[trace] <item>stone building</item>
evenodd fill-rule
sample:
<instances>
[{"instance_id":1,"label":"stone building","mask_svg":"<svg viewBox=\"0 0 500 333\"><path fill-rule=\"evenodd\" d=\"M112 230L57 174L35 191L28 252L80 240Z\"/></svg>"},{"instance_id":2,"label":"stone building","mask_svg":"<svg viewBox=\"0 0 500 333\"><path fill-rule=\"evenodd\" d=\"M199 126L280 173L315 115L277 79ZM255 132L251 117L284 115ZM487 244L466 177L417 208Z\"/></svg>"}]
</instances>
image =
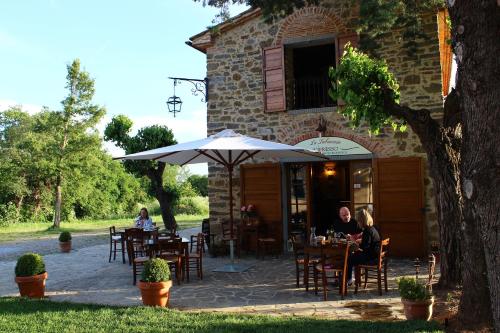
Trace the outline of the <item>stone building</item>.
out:
<instances>
[{"instance_id":1,"label":"stone building","mask_svg":"<svg viewBox=\"0 0 500 333\"><path fill-rule=\"evenodd\" d=\"M350 0L333 0L320 7L306 7L272 24L264 23L259 9L251 9L213 28L191 37L189 45L206 54L209 98L207 116L208 136L227 128L249 136L303 147L318 148L331 158L329 162L309 160L254 161L234 171L235 216L239 216L240 205L255 204L260 220L260 232L273 235L284 250L288 235L301 232L308 234L312 226L316 227L316 233L323 235L337 216L338 208L345 205L351 208L351 212L364 208L370 209L384 237L391 237L391 253L402 256L420 256L427 252L431 242L438 239L436 208L432 182L429 176L426 156L417 137L410 129L403 133L394 133L391 128L383 130L380 135L370 137L366 127L352 129L345 118L336 112L343 102L331 100L327 95L328 84L327 69L337 63L347 42L357 46L358 38L355 32L357 9ZM442 117L443 95L447 93L450 75L450 52L444 42L446 26L442 14L434 13L423 17L425 30L431 39L419 41L417 55L411 58L402 46L402 31L394 31L383 40L378 52L387 62L401 86L401 103L410 107L431 109L435 118ZM227 175L221 165L209 165L209 196L211 229L217 231L222 221L228 217ZM255 248L255 239L246 238L246 248Z\"/></svg>"}]
</instances>

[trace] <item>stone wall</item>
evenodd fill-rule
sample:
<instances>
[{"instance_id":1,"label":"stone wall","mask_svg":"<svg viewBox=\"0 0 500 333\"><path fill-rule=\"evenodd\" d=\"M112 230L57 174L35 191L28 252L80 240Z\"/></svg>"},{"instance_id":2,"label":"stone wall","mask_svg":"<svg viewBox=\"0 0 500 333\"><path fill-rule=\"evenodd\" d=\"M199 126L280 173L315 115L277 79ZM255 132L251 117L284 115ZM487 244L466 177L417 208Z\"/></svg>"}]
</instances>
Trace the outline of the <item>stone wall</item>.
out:
<instances>
[{"instance_id":1,"label":"stone wall","mask_svg":"<svg viewBox=\"0 0 500 333\"><path fill-rule=\"evenodd\" d=\"M426 156L416 135L410 130L404 133L395 133L386 128L379 136L369 136L365 126L352 131L346 120L336 112L336 107L308 110L299 110L269 113L264 112L263 95L262 48L277 45L285 40L312 35L340 34L354 30L353 23L357 8L351 8L351 0L331 1L329 8L305 8L278 22L268 25L259 16L215 37L212 47L207 48L207 76L210 80L208 110L208 136L226 128L233 129L240 133L266 140L276 141L293 145L308 138L317 137L316 128L321 114L327 122L326 136L338 136L358 142L374 153L375 158L415 156L422 157L427 165ZM442 106L441 81L436 16L430 15L425 18L425 27L432 38L427 41L420 41L418 55L411 58L402 47L401 33L397 30L384 40L379 52L386 60L401 86L401 103L416 108L427 108L434 111L433 116L439 118ZM209 164L209 191L211 227L216 230L219 221L228 217L228 189L227 172L219 165ZM437 217L432 185L426 166L425 171L425 183L427 232L429 241L437 240ZM239 206L239 171L237 167L234 174L235 217Z\"/></svg>"}]
</instances>

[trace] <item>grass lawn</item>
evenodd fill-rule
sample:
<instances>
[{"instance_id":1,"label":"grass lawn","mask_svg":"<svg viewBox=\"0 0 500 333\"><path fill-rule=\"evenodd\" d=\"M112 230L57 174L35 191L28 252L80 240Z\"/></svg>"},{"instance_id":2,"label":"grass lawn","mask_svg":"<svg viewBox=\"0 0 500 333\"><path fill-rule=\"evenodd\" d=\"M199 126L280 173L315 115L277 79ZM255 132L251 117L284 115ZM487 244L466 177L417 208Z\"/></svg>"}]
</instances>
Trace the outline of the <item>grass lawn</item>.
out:
<instances>
[{"instance_id":1,"label":"grass lawn","mask_svg":"<svg viewBox=\"0 0 500 333\"><path fill-rule=\"evenodd\" d=\"M124 219L100 220L85 220L70 222L61 222L61 227L58 231L50 229L52 223L20 223L0 228L0 243L13 240L22 240L43 238L53 235L57 235L62 231L68 231L74 234L81 233L109 233L108 227L114 225L118 228L131 227L133 223L133 218L122 218ZM178 215L176 219L180 229L184 229L199 226L201 226L201 220L207 217L202 215ZM162 217L160 215L156 216L152 216L153 221L161 228L163 227Z\"/></svg>"},{"instance_id":2,"label":"grass lawn","mask_svg":"<svg viewBox=\"0 0 500 333\"><path fill-rule=\"evenodd\" d=\"M199 333L208 332L255 332L261 333L268 332L305 333L338 332L346 333L357 332L443 332L442 328L435 322L430 323L419 321L379 322L316 319L304 317L279 317L259 315L241 315L206 313L189 313L159 308L133 307L115 307L69 303L52 302L47 300L31 300L23 298L0 298L0 332L195 332Z\"/></svg>"}]
</instances>

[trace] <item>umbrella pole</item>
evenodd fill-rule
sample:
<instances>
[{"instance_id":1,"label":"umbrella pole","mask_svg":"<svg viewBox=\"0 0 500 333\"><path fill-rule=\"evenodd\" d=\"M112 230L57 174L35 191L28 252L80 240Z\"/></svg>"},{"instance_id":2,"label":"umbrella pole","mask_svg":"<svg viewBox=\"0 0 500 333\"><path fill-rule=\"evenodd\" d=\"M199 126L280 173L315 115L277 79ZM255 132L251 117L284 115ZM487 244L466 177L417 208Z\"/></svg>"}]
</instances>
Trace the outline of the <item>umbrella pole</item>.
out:
<instances>
[{"instance_id":1,"label":"umbrella pole","mask_svg":"<svg viewBox=\"0 0 500 333\"><path fill-rule=\"evenodd\" d=\"M227 165L228 172L229 176L229 194L230 216L230 254L231 264L234 264L234 249L233 230L234 219L233 214L233 194L232 189L233 183L232 185L233 166L231 165Z\"/></svg>"}]
</instances>

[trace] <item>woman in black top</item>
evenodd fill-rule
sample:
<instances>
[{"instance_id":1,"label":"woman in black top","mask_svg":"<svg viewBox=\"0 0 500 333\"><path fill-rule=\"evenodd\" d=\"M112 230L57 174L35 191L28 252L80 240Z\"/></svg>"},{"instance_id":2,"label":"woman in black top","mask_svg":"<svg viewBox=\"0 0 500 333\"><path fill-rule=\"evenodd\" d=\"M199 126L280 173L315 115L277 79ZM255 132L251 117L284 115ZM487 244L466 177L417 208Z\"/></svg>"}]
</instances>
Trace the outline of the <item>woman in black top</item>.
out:
<instances>
[{"instance_id":1,"label":"woman in black top","mask_svg":"<svg viewBox=\"0 0 500 333\"><path fill-rule=\"evenodd\" d=\"M378 231L373 226L373 219L366 209L362 209L357 216L358 226L363 229L362 240L358 250L348 258L348 282L349 286L353 282L352 275L352 268L360 264L372 263L378 259L380 248L380 237Z\"/></svg>"}]
</instances>

